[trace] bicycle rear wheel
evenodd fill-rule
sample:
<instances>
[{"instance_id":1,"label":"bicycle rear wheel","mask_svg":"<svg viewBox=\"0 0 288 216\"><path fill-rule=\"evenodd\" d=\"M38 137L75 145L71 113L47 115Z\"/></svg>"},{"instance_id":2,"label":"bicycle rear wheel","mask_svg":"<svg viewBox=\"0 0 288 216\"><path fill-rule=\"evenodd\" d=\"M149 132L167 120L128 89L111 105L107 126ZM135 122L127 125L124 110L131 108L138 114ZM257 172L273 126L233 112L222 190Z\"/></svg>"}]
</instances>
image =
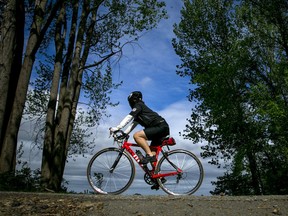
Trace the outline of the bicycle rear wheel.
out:
<instances>
[{"instance_id":1,"label":"bicycle rear wheel","mask_svg":"<svg viewBox=\"0 0 288 216\"><path fill-rule=\"evenodd\" d=\"M100 151L93 156L89 162L87 169L87 174L88 182L95 192L102 194L118 194L122 193L129 188L135 176L135 166L130 156L124 151L122 155L120 149L116 148L107 148ZM117 159L119 160L116 166L113 170L111 168Z\"/></svg>"},{"instance_id":2,"label":"bicycle rear wheel","mask_svg":"<svg viewBox=\"0 0 288 216\"><path fill-rule=\"evenodd\" d=\"M168 160L163 156L159 161L156 167L155 174L162 174L176 171L176 168L172 164L177 165L175 166L179 168L184 172L171 176L166 176L164 181L159 178L157 181L161 188L167 193L173 195L189 195L195 193L198 189L202 183L204 176L204 172L203 167L199 159L192 153L186 150L177 149L166 153L169 160Z\"/></svg>"}]
</instances>

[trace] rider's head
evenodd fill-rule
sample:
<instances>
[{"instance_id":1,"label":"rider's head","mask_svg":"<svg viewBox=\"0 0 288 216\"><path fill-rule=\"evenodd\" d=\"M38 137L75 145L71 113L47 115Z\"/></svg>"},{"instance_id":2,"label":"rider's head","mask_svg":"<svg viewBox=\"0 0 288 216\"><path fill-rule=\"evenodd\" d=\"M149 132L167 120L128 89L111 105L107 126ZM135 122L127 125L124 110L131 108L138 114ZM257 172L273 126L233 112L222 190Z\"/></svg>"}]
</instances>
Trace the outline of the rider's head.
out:
<instances>
[{"instance_id":1,"label":"rider's head","mask_svg":"<svg viewBox=\"0 0 288 216\"><path fill-rule=\"evenodd\" d=\"M128 101L131 108L133 108L136 103L140 101L142 101L142 93L139 91L133 91L133 93L132 91L128 97Z\"/></svg>"}]
</instances>

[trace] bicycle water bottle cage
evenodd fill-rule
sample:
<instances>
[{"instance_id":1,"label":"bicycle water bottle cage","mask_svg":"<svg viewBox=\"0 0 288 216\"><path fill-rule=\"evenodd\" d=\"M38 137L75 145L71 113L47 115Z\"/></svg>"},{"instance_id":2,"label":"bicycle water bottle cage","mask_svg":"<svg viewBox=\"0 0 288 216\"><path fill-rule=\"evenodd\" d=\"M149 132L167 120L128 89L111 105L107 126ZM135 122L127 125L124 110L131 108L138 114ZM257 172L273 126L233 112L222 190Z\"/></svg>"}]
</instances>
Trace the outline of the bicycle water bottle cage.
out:
<instances>
[{"instance_id":1,"label":"bicycle water bottle cage","mask_svg":"<svg viewBox=\"0 0 288 216\"><path fill-rule=\"evenodd\" d=\"M162 141L162 146L166 146L164 145L168 146L172 146L176 144L176 142L174 138L172 137L165 137Z\"/></svg>"}]
</instances>

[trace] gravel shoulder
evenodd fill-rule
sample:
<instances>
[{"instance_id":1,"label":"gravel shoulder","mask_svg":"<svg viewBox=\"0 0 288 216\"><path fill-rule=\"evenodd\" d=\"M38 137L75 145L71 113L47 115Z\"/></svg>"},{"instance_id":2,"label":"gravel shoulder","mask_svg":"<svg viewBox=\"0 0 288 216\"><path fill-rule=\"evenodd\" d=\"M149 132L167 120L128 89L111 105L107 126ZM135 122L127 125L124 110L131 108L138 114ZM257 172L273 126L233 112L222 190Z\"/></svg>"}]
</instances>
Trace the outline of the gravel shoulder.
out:
<instances>
[{"instance_id":1,"label":"gravel shoulder","mask_svg":"<svg viewBox=\"0 0 288 216\"><path fill-rule=\"evenodd\" d=\"M138 216L167 215L194 215L200 216L245 215L257 215L261 216L270 215L288 215L288 195L282 196L168 196L143 196L139 195L127 196L113 196L95 195L73 194L37 193L0 192L0 215L42 215L40 216L49 215L74 215L85 216L89 215L110 216L134 215Z\"/></svg>"}]
</instances>

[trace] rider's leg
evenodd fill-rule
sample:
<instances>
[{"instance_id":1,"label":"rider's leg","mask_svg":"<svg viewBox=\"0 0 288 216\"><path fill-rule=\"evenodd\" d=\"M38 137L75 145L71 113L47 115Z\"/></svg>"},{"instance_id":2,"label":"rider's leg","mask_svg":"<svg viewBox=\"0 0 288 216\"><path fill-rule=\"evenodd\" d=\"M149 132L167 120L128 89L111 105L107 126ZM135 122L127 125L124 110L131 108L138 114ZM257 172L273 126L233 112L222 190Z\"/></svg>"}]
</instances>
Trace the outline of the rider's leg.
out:
<instances>
[{"instance_id":1,"label":"rider's leg","mask_svg":"<svg viewBox=\"0 0 288 216\"><path fill-rule=\"evenodd\" d=\"M145 151L147 155L153 156L153 155L147 142L148 138L147 138L145 133L142 129L141 131L136 132L133 136L134 139L137 144Z\"/></svg>"},{"instance_id":2,"label":"rider's leg","mask_svg":"<svg viewBox=\"0 0 288 216\"><path fill-rule=\"evenodd\" d=\"M138 145L143 148L143 149L146 153L146 157L145 157L142 159L141 159L140 163L145 164L149 163L150 162L156 162L157 160L155 156L154 157L147 142L148 139L144 131L143 130L135 133L133 137Z\"/></svg>"},{"instance_id":3,"label":"rider's leg","mask_svg":"<svg viewBox=\"0 0 288 216\"><path fill-rule=\"evenodd\" d=\"M160 145L161 143L161 139L153 139L150 144L150 146L149 146L151 151L153 155L156 155L156 147Z\"/></svg>"}]
</instances>

